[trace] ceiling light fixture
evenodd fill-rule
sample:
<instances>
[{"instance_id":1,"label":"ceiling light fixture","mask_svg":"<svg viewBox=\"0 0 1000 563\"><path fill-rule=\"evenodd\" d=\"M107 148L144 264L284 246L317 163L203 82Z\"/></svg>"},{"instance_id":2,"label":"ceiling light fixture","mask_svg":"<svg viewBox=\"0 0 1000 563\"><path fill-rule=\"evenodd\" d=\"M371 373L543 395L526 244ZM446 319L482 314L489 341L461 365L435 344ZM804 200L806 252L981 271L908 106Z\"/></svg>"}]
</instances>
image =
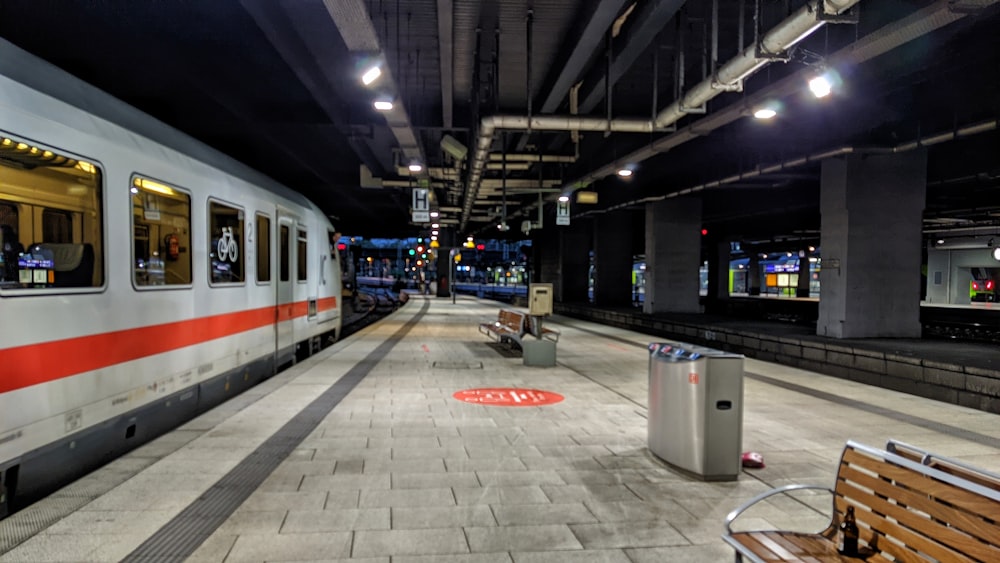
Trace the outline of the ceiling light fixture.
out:
<instances>
[{"instance_id":1,"label":"ceiling light fixture","mask_svg":"<svg viewBox=\"0 0 1000 563\"><path fill-rule=\"evenodd\" d=\"M422 171L423 169L422 165L418 163L411 163L408 167L409 171L415 173Z\"/></svg>"},{"instance_id":2,"label":"ceiling light fixture","mask_svg":"<svg viewBox=\"0 0 1000 563\"><path fill-rule=\"evenodd\" d=\"M438 211L431 211L430 213L430 217L435 218L439 217L439 215L440 215Z\"/></svg>"},{"instance_id":3,"label":"ceiling light fixture","mask_svg":"<svg viewBox=\"0 0 1000 563\"><path fill-rule=\"evenodd\" d=\"M567 195L561 195L560 197L559 195L558 201L563 202L568 202L570 199L571 198Z\"/></svg>"},{"instance_id":4,"label":"ceiling light fixture","mask_svg":"<svg viewBox=\"0 0 1000 563\"><path fill-rule=\"evenodd\" d=\"M388 111L393 109L393 102L386 100L376 100L373 104L374 108L379 111Z\"/></svg>"},{"instance_id":5,"label":"ceiling light fixture","mask_svg":"<svg viewBox=\"0 0 1000 563\"><path fill-rule=\"evenodd\" d=\"M617 175L621 177L626 178L632 176L633 172L633 171L627 168L622 168L617 171Z\"/></svg>"},{"instance_id":6,"label":"ceiling light fixture","mask_svg":"<svg viewBox=\"0 0 1000 563\"><path fill-rule=\"evenodd\" d=\"M825 73L811 79L808 83L808 86L810 90L816 98L822 98L828 96L832 91L832 84Z\"/></svg>"},{"instance_id":7,"label":"ceiling light fixture","mask_svg":"<svg viewBox=\"0 0 1000 563\"><path fill-rule=\"evenodd\" d=\"M381 74L381 71L379 66L371 66L362 76L362 81L365 86L372 84Z\"/></svg>"},{"instance_id":8,"label":"ceiling light fixture","mask_svg":"<svg viewBox=\"0 0 1000 563\"><path fill-rule=\"evenodd\" d=\"M753 114L755 118L764 120L773 118L778 114L774 109L768 108L762 108L757 110Z\"/></svg>"}]
</instances>

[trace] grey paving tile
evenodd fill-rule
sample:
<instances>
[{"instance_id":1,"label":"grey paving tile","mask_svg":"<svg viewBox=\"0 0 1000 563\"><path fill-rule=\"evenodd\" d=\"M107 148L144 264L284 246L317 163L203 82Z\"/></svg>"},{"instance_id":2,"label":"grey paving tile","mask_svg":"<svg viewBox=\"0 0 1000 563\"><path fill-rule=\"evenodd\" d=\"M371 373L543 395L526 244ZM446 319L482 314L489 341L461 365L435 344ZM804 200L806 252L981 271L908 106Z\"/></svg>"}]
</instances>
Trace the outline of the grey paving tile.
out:
<instances>
[{"instance_id":1,"label":"grey paving tile","mask_svg":"<svg viewBox=\"0 0 1000 563\"><path fill-rule=\"evenodd\" d=\"M469 547L461 528L441 529L401 530L373 531L359 531L354 534L354 544L352 556L364 557L376 555L417 555L460 554L469 552Z\"/></svg>"},{"instance_id":2,"label":"grey paving tile","mask_svg":"<svg viewBox=\"0 0 1000 563\"><path fill-rule=\"evenodd\" d=\"M185 563L218 563L225 560L239 536L235 534L222 533L218 530L198 547L185 561Z\"/></svg>"},{"instance_id":3,"label":"grey paving tile","mask_svg":"<svg viewBox=\"0 0 1000 563\"><path fill-rule=\"evenodd\" d=\"M417 529L451 527L464 527L473 526L484 527L496 525L496 520L488 504L472 504L468 505L449 507L423 507L415 508L397 507L392 509L392 529Z\"/></svg>"},{"instance_id":4,"label":"grey paving tile","mask_svg":"<svg viewBox=\"0 0 1000 563\"><path fill-rule=\"evenodd\" d=\"M510 526L490 528L470 527L465 529L469 544L472 552L502 552L517 551L564 550L583 549L581 545L567 525L537 525L535 526Z\"/></svg>"},{"instance_id":5,"label":"grey paving tile","mask_svg":"<svg viewBox=\"0 0 1000 563\"><path fill-rule=\"evenodd\" d=\"M734 551L720 540L709 544L690 546L680 546L634 549L625 549L627 554L634 563L655 563L672 562L695 563L717 563L723 561L731 561L734 557Z\"/></svg>"},{"instance_id":6,"label":"grey paving tile","mask_svg":"<svg viewBox=\"0 0 1000 563\"><path fill-rule=\"evenodd\" d=\"M690 543L683 535L667 522L659 521L642 521L638 522L626 522L591 524L576 524L569 526L587 549L670 546L674 545L685 545Z\"/></svg>"},{"instance_id":7,"label":"grey paving tile","mask_svg":"<svg viewBox=\"0 0 1000 563\"><path fill-rule=\"evenodd\" d=\"M391 559L393 563L512 563L512 560L507 553L469 553L471 554L447 555L415 556L395 556Z\"/></svg>"},{"instance_id":8,"label":"grey paving tile","mask_svg":"<svg viewBox=\"0 0 1000 563\"><path fill-rule=\"evenodd\" d=\"M287 514L287 510L263 511L241 511L237 510L217 529L216 534L228 535L233 534L257 534L278 533Z\"/></svg>"},{"instance_id":9,"label":"grey paving tile","mask_svg":"<svg viewBox=\"0 0 1000 563\"><path fill-rule=\"evenodd\" d=\"M359 501L359 507L364 508L442 506L452 506L456 504L455 496L450 488L430 488L426 489L398 489L376 490L362 490Z\"/></svg>"},{"instance_id":10,"label":"grey paving tile","mask_svg":"<svg viewBox=\"0 0 1000 563\"><path fill-rule=\"evenodd\" d=\"M553 503L561 503L595 501L636 501L640 498L625 485L543 485L542 489Z\"/></svg>"},{"instance_id":11,"label":"grey paving tile","mask_svg":"<svg viewBox=\"0 0 1000 563\"><path fill-rule=\"evenodd\" d=\"M593 458L583 457L526 457L521 460L526 467L531 470L601 470L606 468Z\"/></svg>"},{"instance_id":12,"label":"grey paving tile","mask_svg":"<svg viewBox=\"0 0 1000 563\"><path fill-rule=\"evenodd\" d=\"M467 488L480 486L480 481L476 473L442 472L438 473L391 473L392 489L409 489L450 487Z\"/></svg>"},{"instance_id":13,"label":"grey paving tile","mask_svg":"<svg viewBox=\"0 0 1000 563\"><path fill-rule=\"evenodd\" d=\"M624 550L614 549L612 550L557 551L517 552L511 554L515 563L632 563ZM662 561L683 561L677 560L665 559Z\"/></svg>"},{"instance_id":14,"label":"grey paving tile","mask_svg":"<svg viewBox=\"0 0 1000 563\"><path fill-rule=\"evenodd\" d=\"M555 471L532 471L527 471L498 472L490 471L481 471L477 472L480 482L485 486L493 485L500 486L537 485L551 484L560 485L565 483L561 476Z\"/></svg>"},{"instance_id":15,"label":"grey paving tile","mask_svg":"<svg viewBox=\"0 0 1000 563\"><path fill-rule=\"evenodd\" d=\"M332 531L345 531L380 529L390 529L390 510L386 508L375 509L317 510L293 510L289 511L280 530L281 533L302 533Z\"/></svg>"},{"instance_id":16,"label":"grey paving tile","mask_svg":"<svg viewBox=\"0 0 1000 563\"><path fill-rule=\"evenodd\" d=\"M525 458L525 459L510 457L512 458L505 458L445 459L444 464L449 472L490 471L504 472L515 471L522 471L528 469L527 464L525 460L534 458Z\"/></svg>"},{"instance_id":17,"label":"grey paving tile","mask_svg":"<svg viewBox=\"0 0 1000 563\"><path fill-rule=\"evenodd\" d=\"M453 489L456 500L459 505L478 504L517 504L540 503L547 503L551 501L540 486L494 486L471 488L457 488Z\"/></svg>"},{"instance_id":18,"label":"grey paving tile","mask_svg":"<svg viewBox=\"0 0 1000 563\"><path fill-rule=\"evenodd\" d=\"M596 522L597 518L581 503L555 504L536 504L513 505L509 504L499 505L493 507L497 522L502 526L530 525L543 524L558 524L589 523Z\"/></svg>"},{"instance_id":19,"label":"grey paving tile","mask_svg":"<svg viewBox=\"0 0 1000 563\"><path fill-rule=\"evenodd\" d=\"M334 558L346 558L351 556L350 552L352 539L352 533L321 532L321 533L287 534L247 534L239 536L225 560L227 562L255 562L275 560L320 560Z\"/></svg>"},{"instance_id":20,"label":"grey paving tile","mask_svg":"<svg viewBox=\"0 0 1000 563\"><path fill-rule=\"evenodd\" d=\"M399 460L422 459L431 458L441 459L448 458L460 458L468 455L464 447L435 447L433 448L392 448L392 460Z\"/></svg>"},{"instance_id":21,"label":"grey paving tile","mask_svg":"<svg viewBox=\"0 0 1000 563\"><path fill-rule=\"evenodd\" d=\"M600 522L631 522L649 520L662 520L671 521L671 518L692 518L691 514L675 501L663 501L653 502L637 501L615 502L586 501L585 504Z\"/></svg>"},{"instance_id":22,"label":"grey paving tile","mask_svg":"<svg viewBox=\"0 0 1000 563\"><path fill-rule=\"evenodd\" d=\"M304 492L328 491L348 489L387 489L392 487L389 474L348 474L336 475L313 475L305 476L299 489Z\"/></svg>"}]
</instances>

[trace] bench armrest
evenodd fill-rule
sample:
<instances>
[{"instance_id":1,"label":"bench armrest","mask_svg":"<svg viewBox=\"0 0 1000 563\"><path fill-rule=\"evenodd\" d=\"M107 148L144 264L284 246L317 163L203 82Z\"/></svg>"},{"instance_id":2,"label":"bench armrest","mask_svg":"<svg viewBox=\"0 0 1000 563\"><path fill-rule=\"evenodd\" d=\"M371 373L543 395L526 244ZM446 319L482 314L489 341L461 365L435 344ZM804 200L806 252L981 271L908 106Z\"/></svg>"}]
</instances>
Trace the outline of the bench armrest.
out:
<instances>
[{"instance_id":1,"label":"bench armrest","mask_svg":"<svg viewBox=\"0 0 1000 563\"><path fill-rule=\"evenodd\" d=\"M742 513L764 499L780 494L786 494L789 492L799 490L824 490L832 494L834 493L833 489L828 486L821 485L799 484L792 484L776 488L757 495L732 511L727 516L725 522L725 527L726 535L732 535L731 525Z\"/></svg>"}]
</instances>

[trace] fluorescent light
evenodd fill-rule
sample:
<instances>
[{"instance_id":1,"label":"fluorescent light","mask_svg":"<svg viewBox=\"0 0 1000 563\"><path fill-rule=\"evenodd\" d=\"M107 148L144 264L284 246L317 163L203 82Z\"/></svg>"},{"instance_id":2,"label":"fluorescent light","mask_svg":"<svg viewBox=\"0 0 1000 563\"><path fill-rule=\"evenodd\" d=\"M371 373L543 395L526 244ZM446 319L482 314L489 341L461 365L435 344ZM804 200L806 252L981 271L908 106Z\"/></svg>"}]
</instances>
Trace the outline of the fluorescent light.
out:
<instances>
[{"instance_id":1,"label":"fluorescent light","mask_svg":"<svg viewBox=\"0 0 1000 563\"><path fill-rule=\"evenodd\" d=\"M437 229L440 227L439 223L432 223L431 228L433 229Z\"/></svg>"},{"instance_id":2,"label":"fluorescent light","mask_svg":"<svg viewBox=\"0 0 1000 563\"><path fill-rule=\"evenodd\" d=\"M381 74L381 69L377 66L373 66L362 75L362 80L363 84L368 85L372 84Z\"/></svg>"},{"instance_id":3,"label":"fluorescent light","mask_svg":"<svg viewBox=\"0 0 1000 563\"><path fill-rule=\"evenodd\" d=\"M808 87L815 97L822 98L829 95L832 90L832 85L825 75L821 75L811 79L808 83Z\"/></svg>"},{"instance_id":4,"label":"fluorescent light","mask_svg":"<svg viewBox=\"0 0 1000 563\"><path fill-rule=\"evenodd\" d=\"M558 198L558 201L563 202L567 202L570 200L569 196L565 195L563 195Z\"/></svg>"},{"instance_id":5,"label":"fluorescent light","mask_svg":"<svg viewBox=\"0 0 1000 563\"><path fill-rule=\"evenodd\" d=\"M413 163L408 166L409 171L414 173L419 172L423 169L422 165L418 163Z\"/></svg>"},{"instance_id":6,"label":"fluorescent light","mask_svg":"<svg viewBox=\"0 0 1000 563\"><path fill-rule=\"evenodd\" d=\"M758 119L770 119L776 116L777 112L773 109L769 108L762 108L754 111L754 117Z\"/></svg>"},{"instance_id":7,"label":"fluorescent light","mask_svg":"<svg viewBox=\"0 0 1000 563\"><path fill-rule=\"evenodd\" d=\"M617 174L621 177L629 177L633 174L632 170L626 168L622 168L617 171Z\"/></svg>"},{"instance_id":8,"label":"fluorescent light","mask_svg":"<svg viewBox=\"0 0 1000 563\"><path fill-rule=\"evenodd\" d=\"M374 109L381 111L388 111L393 109L393 104L391 101L383 100L378 100L373 103Z\"/></svg>"},{"instance_id":9,"label":"fluorescent light","mask_svg":"<svg viewBox=\"0 0 1000 563\"><path fill-rule=\"evenodd\" d=\"M431 233L433 237L436 237L439 233L439 231L437 230L432 230Z\"/></svg>"},{"instance_id":10,"label":"fluorescent light","mask_svg":"<svg viewBox=\"0 0 1000 563\"><path fill-rule=\"evenodd\" d=\"M430 213L430 217L435 218L440 216L438 215L440 215L438 211L431 211Z\"/></svg>"}]
</instances>

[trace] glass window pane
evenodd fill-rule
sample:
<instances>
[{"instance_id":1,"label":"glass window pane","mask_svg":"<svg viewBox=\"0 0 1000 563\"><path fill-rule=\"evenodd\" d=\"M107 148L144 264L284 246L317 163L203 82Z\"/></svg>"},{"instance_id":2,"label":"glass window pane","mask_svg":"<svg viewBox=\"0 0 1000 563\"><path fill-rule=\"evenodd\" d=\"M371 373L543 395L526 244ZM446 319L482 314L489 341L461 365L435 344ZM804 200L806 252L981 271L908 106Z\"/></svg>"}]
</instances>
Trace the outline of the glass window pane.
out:
<instances>
[{"instance_id":1,"label":"glass window pane","mask_svg":"<svg viewBox=\"0 0 1000 563\"><path fill-rule=\"evenodd\" d=\"M104 284L103 211L102 171L98 166L45 148L0 135L0 174L3 178L3 192L0 196L0 290L24 290L66 287L100 287Z\"/></svg>"},{"instance_id":2,"label":"glass window pane","mask_svg":"<svg viewBox=\"0 0 1000 563\"><path fill-rule=\"evenodd\" d=\"M257 267L257 278L258 282L269 282L271 278L270 269L270 218L264 215L258 214L256 217L256 235L257 255L256 259Z\"/></svg>"},{"instance_id":3,"label":"glass window pane","mask_svg":"<svg viewBox=\"0 0 1000 563\"><path fill-rule=\"evenodd\" d=\"M289 227L282 225L280 228L280 281L286 282L290 280L290 260L289 256L290 250L290 231Z\"/></svg>"},{"instance_id":4,"label":"glass window pane","mask_svg":"<svg viewBox=\"0 0 1000 563\"><path fill-rule=\"evenodd\" d=\"M307 281L307 234L305 230L298 230L297 245L297 277L298 281Z\"/></svg>"},{"instance_id":5,"label":"glass window pane","mask_svg":"<svg viewBox=\"0 0 1000 563\"><path fill-rule=\"evenodd\" d=\"M215 283L239 283L244 281L244 259L242 250L244 246L244 213L242 209L212 201L209 204L209 220L210 246L209 251L210 265L210 282Z\"/></svg>"},{"instance_id":6,"label":"glass window pane","mask_svg":"<svg viewBox=\"0 0 1000 563\"><path fill-rule=\"evenodd\" d=\"M189 195L175 188L148 178L134 177L132 183L133 279L136 287L174 285L190 285L192 280L192 261L190 249L190 227L191 207Z\"/></svg>"}]
</instances>

